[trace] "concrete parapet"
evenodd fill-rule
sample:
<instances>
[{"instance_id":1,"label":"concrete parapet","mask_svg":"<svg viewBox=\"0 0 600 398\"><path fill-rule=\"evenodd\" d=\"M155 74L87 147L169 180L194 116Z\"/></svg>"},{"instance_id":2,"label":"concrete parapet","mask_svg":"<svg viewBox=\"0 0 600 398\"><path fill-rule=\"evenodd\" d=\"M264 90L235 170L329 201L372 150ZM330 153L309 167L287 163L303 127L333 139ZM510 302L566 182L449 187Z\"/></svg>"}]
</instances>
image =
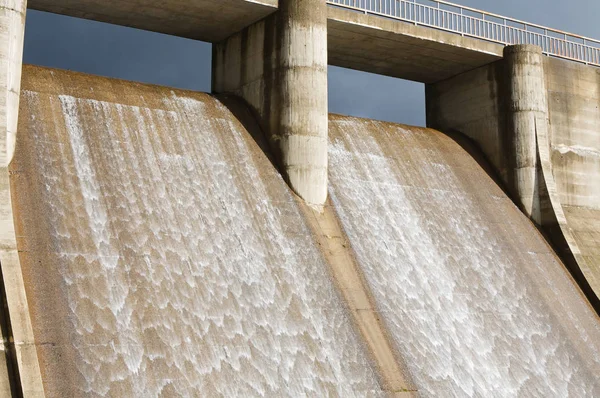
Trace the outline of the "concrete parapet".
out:
<instances>
[{"instance_id":1,"label":"concrete parapet","mask_svg":"<svg viewBox=\"0 0 600 398\"><path fill-rule=\"evenodd\" d=\"M309 204L323 205L327 196L327 130L328 126L327 89L327 11L325 0L281 0L278 12L223 41L214 46L213 63L213 91L217 93L233 93L245 99L257 115L261 125L268 138L279 167L293 190Z\"/></svg>"},{"instance_id":2,"label":"concrete parapet","mask_svg":"<svg viewBox=\"0 0 600 398\"><path fill-rule=\"evenodd\" d=\"M507 46L504 50L505 69L507 80L506 133L509 146L510 170L508 174L508 187L513 190L514 197L524 213L540 225L541 221L540 199L538 185L538 162L536 138L536 130L546 126L537 126L537 122L547 124L548 114L547 98L542 53L541 47L530 45Z\"/></svg>"}]
</instances>

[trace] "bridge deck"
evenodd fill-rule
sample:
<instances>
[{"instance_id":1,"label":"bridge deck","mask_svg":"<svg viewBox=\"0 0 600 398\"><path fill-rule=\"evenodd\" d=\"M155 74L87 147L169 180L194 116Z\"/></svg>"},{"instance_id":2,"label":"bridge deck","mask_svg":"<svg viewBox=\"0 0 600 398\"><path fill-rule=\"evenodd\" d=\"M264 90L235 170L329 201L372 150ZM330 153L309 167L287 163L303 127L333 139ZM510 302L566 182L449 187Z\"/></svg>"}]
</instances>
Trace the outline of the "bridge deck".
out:
<instances>
[{"instance_id":1,"label":"bridge deck","mask_svg":"<svg viewBox=\"0 0 600 398\"><path fill-rule=\"evenodd\" d=\"M426 83L439 81L493 62L501 58L503 46L499 44L398 21L335 7L330 7L328 11L328 32L329 64Z\"/></svg>"},{"instance_id":2,"label":"bridge deck","mask_svg":"<svg viewBox=\"0 0 600 398\"><path fill-rule=\"evenodd\" d=\"M213 42L222 40L239 31L245 27L265 17L276 10L278 5L278 0L98 0L28 0L28 7L33 9L126 26L204 41Z\"/></svg>"},{"instance_id":3,"label":"bridge deck","mask_svg":"<svg viewBox=\"0 0 600 398\"><path fill-rule=\"evenodd\" d=\"M540 45L547 54L600 66L600 41L594 40L459 6L436 0L436 7L420 4L421 0L327 0L329 20L329 50L330 64L427 83L435 82L492 62L500 58L504 44L528 43ZM278 0L71 0L28 0L30 8L127 26L210 42L218 42L274 12L278 6Z\"/></svg>"}]
</instances>

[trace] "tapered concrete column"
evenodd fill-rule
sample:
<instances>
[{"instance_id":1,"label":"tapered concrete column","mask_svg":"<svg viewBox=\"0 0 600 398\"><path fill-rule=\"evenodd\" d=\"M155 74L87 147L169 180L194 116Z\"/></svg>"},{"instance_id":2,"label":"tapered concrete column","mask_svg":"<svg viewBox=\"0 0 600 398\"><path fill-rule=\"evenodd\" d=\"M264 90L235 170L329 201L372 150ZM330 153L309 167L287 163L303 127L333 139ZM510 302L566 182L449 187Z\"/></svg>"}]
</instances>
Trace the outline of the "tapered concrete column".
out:
<instances>
[{"instance_id":1,"label":"tapered concrete column","mask_svg":"<svg viewBox=\"0 0 600 398\"><path fill-rule=\"evenodd\" d=\"M504 51L508 88L508 102L506 108L507 143L510 145L509 182L519 206L525 214L537 222L541 223L538 177L538 161L536 137L536 129L547 129L548 108L541 47L532 45L517 45L505 47Z\"/></svg>"},{"instance_id":2,"label":"tapered concrete column","mask_svg":"<svg viewBox=\"0 0 600 398\"><path fill-rule=\"evenodd\" d=\"M279 0L279 9L275 14L214 46L213 63L213 91L217 93L233 93L245 99L254 110L269 140L279 166L292 189L309 204L323 205L327 196L327 139L328 119L327 96L327 12L325 0Z\"/></svg>"},{"instance_id":3,"label":"tapered concrete column","mask_svg":"<svg viewBox=\"0 0 600 398\"><path fill-rule=\"evenodd\" d=\"M6 346L8 355L12 390L21 390L24 397L40 397L44 396L36 350L18 254L10 192L9 166L14 154L17 130L23 47L26 5L26 0L0 0L0 263L4 286L0 291L4 291L8 307L9 323L12 335L11 342ZM0 396L11 396L9 392L0 390ZM0 381L0 389L8 387Z\"/></svg>"}]
</instances>

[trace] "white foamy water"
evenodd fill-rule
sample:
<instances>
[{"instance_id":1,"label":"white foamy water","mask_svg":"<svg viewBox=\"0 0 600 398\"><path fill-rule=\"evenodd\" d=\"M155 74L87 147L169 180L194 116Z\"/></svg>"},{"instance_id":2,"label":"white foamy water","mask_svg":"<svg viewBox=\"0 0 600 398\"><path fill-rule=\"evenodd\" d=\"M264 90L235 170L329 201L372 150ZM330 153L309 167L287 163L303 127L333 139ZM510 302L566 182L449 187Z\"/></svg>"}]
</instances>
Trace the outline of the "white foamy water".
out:
<instances>
[{"instance_id":1,"label":"white foamy water","mask_svg":"<svg viewBox=\"0 0 600 398\"><path fill-rule=\"evenodd\" d=\"M136 98L137 106L27 92L22 96L30 118L31 148L37 155L37 179L43 186L43 204L49 221L56 266L61 278L60 290L69 306L66 312L71 330L62 331L74 345L76 394L113 397L196 396L362 396L379 393L378 383L327 273L327 268L287 187L247 133L222 104L205 94L190 99L172 93L157 104L155 99ZM46 106L54 110L52 122L35 113Z\"/></svg>"},{"instance_id":2,"label":"white foamy water","mask_svg":"<svg viewBox=\"0 0 600 398\"><path fill-rule=\"evenodd\" d=\"M330 121L330 178L332 198L382 316L422 395L442 397L600 397L600 331L598 319L536 230L465 152L451 140L436 132L351 118L333 117Z\"/></svg>"}]
</instances>

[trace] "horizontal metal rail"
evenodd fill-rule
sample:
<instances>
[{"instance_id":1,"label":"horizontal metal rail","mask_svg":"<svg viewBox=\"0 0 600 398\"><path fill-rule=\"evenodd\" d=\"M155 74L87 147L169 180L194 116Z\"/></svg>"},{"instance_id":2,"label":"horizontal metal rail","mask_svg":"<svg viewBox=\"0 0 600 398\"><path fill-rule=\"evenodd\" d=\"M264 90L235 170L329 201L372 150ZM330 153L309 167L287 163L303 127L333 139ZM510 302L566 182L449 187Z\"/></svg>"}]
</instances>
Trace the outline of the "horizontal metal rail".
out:
<instances>
[{"instance_id":1,"label":"horizontal metal rail","mask_svg":"<svg viewBox=\"0 0 600 398\"><path fill-rule=\"evenodd\" d=\"M593 39L534 24L439 0L327 0L327 4L355 10L366 13L400 20L422 26L430 27L506 45L521 44L532 44L540 46L545 54L597 66L600 66L600 41Z\"/></svg>"}]
</instances>

